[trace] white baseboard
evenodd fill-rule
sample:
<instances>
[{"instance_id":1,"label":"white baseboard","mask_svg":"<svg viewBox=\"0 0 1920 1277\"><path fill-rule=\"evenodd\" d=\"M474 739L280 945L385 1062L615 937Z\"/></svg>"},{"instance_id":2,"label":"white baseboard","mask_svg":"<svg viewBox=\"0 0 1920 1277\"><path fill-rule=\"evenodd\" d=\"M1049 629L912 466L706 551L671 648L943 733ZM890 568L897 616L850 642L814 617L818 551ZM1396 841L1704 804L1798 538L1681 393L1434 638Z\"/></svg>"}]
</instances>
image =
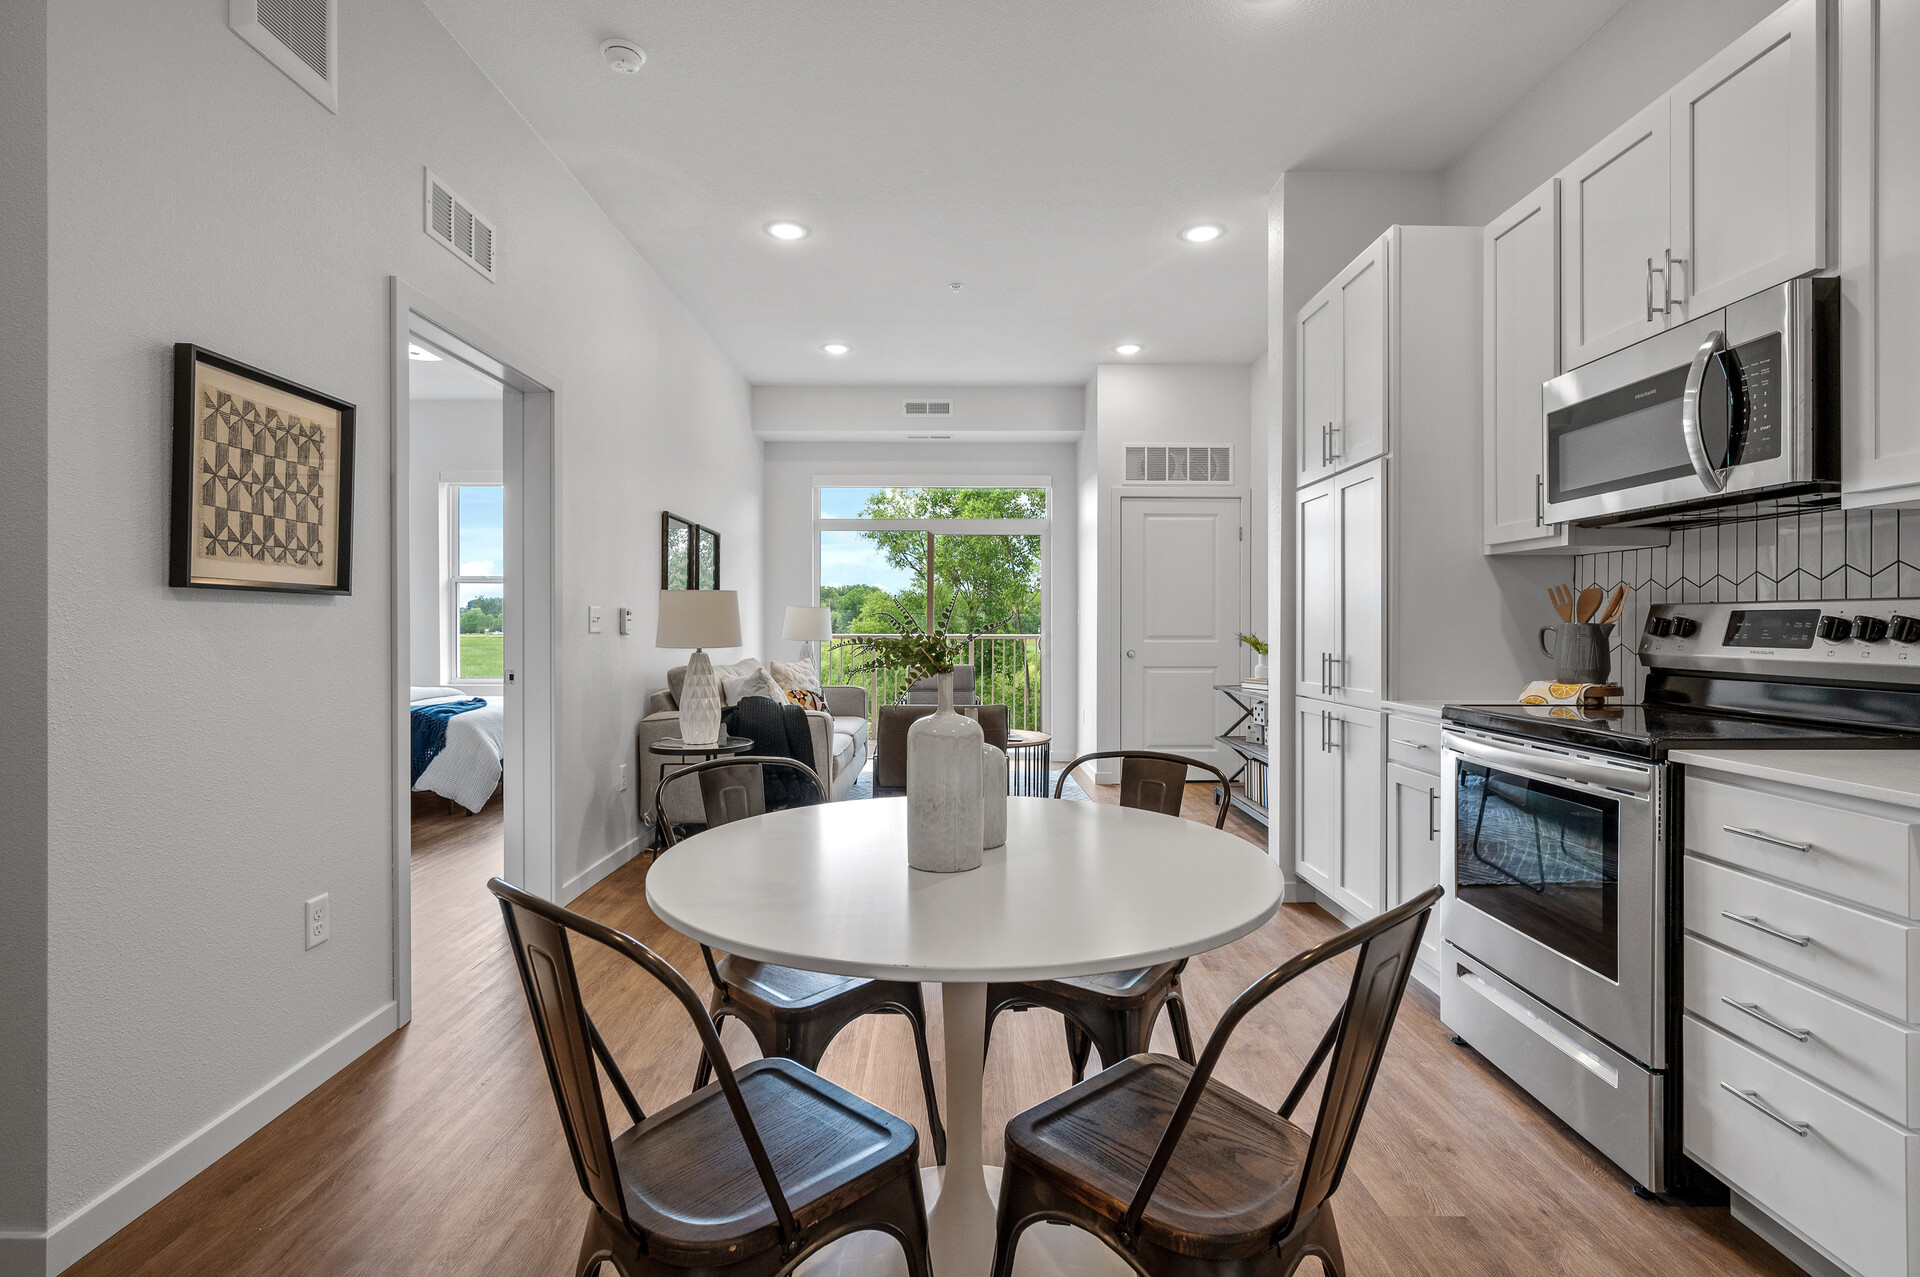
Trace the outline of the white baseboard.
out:
<instances>
[{"instance_id":1,"label":"white baseboard","mask_svg":"<svg viewBox=\"0 0 1920 1277\"><path fill-rule=\"evenodd\" d=\"M52 1228L41 1241L45 1266L32 1271L50 1277L66 1269L266 1125L397 1029L396 1004L388 1002L211 1122L137 1170ZM12 1274L13 1270L0 1262L0 1273ZM8 1252L0 1248L0 1261Z\"/></svg>"},{"instance_id":2,"label":"white baseboard","mask_svg":"<svg viewBox=\"0 0 1920 1277\"><path fill-rule=\"evenodd\" d=\"M574 876L561 884L559 904L568 904L638 854L640 841L637 836L628 840Z\"/></svg>"}]
</instances>

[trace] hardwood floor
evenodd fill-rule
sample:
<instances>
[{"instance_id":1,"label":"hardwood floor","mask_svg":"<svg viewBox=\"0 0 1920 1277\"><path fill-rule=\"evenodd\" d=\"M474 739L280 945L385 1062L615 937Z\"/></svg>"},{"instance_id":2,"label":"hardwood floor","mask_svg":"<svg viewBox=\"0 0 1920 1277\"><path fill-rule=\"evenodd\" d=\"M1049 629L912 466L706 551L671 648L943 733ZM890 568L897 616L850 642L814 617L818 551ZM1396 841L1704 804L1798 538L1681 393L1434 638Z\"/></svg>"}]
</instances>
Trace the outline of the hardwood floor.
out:
<instances>
[{"instance_id":1,"label":"hardwood floor","mask_svg":"<svg viewBox=\"0 0 1920 1277\"><path fill-rule=\"evenodd\" d=\"M68 1271L81 1277L231 1274L568 1274L588 1207L571 1167L494 902L482 884L500 865L499 805L470 818L424 815L415 821L415 1020ZM1405 1003L1336 1205L1352 1274L1553 1274L1798 1273L1719 1209L1672 1207L1633 1198L1628 1181L1470 1051L1452 1045L1430 999L1412 992ZM607 954L580 954L593 1012L649 1112L686 1092L695 1070L694 1038L682 1012L646 976ZM1241 1028L1217 1076L1268 1105L1278 1105L1344 992L1338 972L1275 1000ZM1039 1011L1001 1017L987 1069L987 1161L998 1162L1006 1119L1068 1085L1069 1071L1058 1017ZM1226 1003L1256 976L1339 927L1318 907L1288 906L1260 932L1192 962L1184 979L1197 1038L1206 1037ZM905 1020L886 1015L852 1025L827 1052L820 1071L836 1082L922 1125L923 1160L931 1161L910 1033ZM575 906L652 945L704 989L697 948L653 918L644 901L645 863L637 860L592 889ZM1186 814L1212 823L1209 794L1191 785ZM1265 832L1235 811L1226 828L1264 846ZM754 1051L734 1025L725 1036L736 1060ZM941 1052L936 986L928 987L935 1054ZM1172 1052L1163 1020L1155 1048Z\"/></svg>"}]
</instances>

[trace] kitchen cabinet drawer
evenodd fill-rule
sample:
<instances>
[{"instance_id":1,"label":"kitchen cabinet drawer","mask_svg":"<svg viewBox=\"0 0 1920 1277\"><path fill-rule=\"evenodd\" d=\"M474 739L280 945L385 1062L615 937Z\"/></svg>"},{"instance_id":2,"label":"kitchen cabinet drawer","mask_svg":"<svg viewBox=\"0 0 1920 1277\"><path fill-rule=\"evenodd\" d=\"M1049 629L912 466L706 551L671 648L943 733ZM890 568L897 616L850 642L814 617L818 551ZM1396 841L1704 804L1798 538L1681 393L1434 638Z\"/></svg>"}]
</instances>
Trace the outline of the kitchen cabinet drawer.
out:
<instances>
[{"instance_id":1,"label":"kitchen cabinet drawer","mask_svg":"<svg viewBox=\"0 0 1920 1277\"><path fill-rule=\"evenodd\" d=\"M1437 775L1439 769L1442 725L1436 721L1402 715L1391 715L1388 720L1387 756L1390 763Z\"/></svg>"},{"instance_id":2,"label":"kitchen cabinet drawer","mask_svg":"<svg viewBox=\"0 0 1920 1277\"><path fill-rule=\"evenodd\" d=\"M1920 1020L1920 1008L1914 995L1920 927L1876 916L1689 855L1684 864L1684 916L1686 930L1902 1021Z\"/></svg>"},{"instance_id":3,"label":"kitchen cabinet drawer","mask_svg":"<svg viewBox=\"0 0 1920 1277\"><path fill-rule=\"evenodd\" d=\"M1888 1021L1690 935L1684 940L1685 1010L1723 1031L1793 1066L1863 1105L1907 1126L1920 1126L1920 1030Z\"/></svg>"},{"instance_id":4,"label":"kitchen cabinet drawer","mask_svg":"<svg viewBox=\"0 0 1920 1277\"><path fill-rule=\"evenodd\" d=\"M1684 1021L1683 1140L1685 1151L1750 1200L1760 1204L1831 1255L1867 1277L1904 1277L1915 1253L1909 1209L1920 1159L1917 1137L1818 1086L1690 1016Z\"/></svg>"},{"instance_id":5,"label":"kitchen cabinet drawer","mask_svg":"<svg viewBox=\"0 0 1920 1277\"><path fill-rule=\"evenodd\" d=\"M1728 862L1872 908L1920 919L1915 896L1915 826L1908 822L1866 814L1813 801L1811 795L1767 792L1689 776L1686 789L1685 850Z\"/></svg>"}]
</instances>

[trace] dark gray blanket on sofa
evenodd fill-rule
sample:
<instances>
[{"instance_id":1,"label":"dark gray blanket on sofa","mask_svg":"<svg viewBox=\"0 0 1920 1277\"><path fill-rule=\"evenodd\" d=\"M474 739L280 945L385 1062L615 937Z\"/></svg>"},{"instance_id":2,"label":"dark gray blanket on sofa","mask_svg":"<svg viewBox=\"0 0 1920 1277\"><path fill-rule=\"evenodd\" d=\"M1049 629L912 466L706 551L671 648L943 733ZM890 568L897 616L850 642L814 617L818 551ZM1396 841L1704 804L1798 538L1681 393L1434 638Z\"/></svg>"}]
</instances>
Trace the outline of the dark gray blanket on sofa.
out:
<instances>
[{"instance_id":1,"label":"dark gray blanket on sofa","mask_svg":"<svg viewBox=\"0 0 1920 1277\"><path fill-rule=\"evenodd\" d=\"M767 697L749 696L723 711L723 729L730 735L747 737L754 742L753 755L791 758L820 771L815 761L812 737L805 710L794 704L780 704ZM825 801L827 794L815 794L813 785L802 774L787 768L764 768L765 799L768 811Z\"/></svg>"}]
</instances>

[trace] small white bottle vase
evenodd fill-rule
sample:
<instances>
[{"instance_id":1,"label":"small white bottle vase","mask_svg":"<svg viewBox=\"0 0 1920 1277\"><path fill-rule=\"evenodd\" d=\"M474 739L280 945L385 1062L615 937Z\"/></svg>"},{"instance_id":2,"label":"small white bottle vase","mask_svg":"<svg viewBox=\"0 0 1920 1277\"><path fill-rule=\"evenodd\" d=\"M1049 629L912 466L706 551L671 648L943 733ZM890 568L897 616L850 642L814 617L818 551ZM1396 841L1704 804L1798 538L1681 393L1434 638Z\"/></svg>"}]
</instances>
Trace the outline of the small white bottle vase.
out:
<instances>
[{"instance_id":1,"label":"small white bottle vase","mask_svg":"<svg viewBox=\"0 0 1920 1277\"><path fill-rule=\"evenodd\" d=\"M983 846L988 849L1003 846L1007 838L1008 794L1009 790L1009 762L1007 754L997 747L982 743L982 772Z\"/></svg>"},{"instance_id":2,"label":"small white bottle vase","mask_svg":"<svg viewBox=\"0 0 1920 1277\"><path fill-rule=\"evenodd\" d=\"M983 829L982 779L984 738L980 724L953 709L953 676L950 671L937 676L938 700L936 712L911 724L907 734L908 861L911 868L934 872L956 872L977 868L982 863Z\"/></svg>"}]
</instances>

